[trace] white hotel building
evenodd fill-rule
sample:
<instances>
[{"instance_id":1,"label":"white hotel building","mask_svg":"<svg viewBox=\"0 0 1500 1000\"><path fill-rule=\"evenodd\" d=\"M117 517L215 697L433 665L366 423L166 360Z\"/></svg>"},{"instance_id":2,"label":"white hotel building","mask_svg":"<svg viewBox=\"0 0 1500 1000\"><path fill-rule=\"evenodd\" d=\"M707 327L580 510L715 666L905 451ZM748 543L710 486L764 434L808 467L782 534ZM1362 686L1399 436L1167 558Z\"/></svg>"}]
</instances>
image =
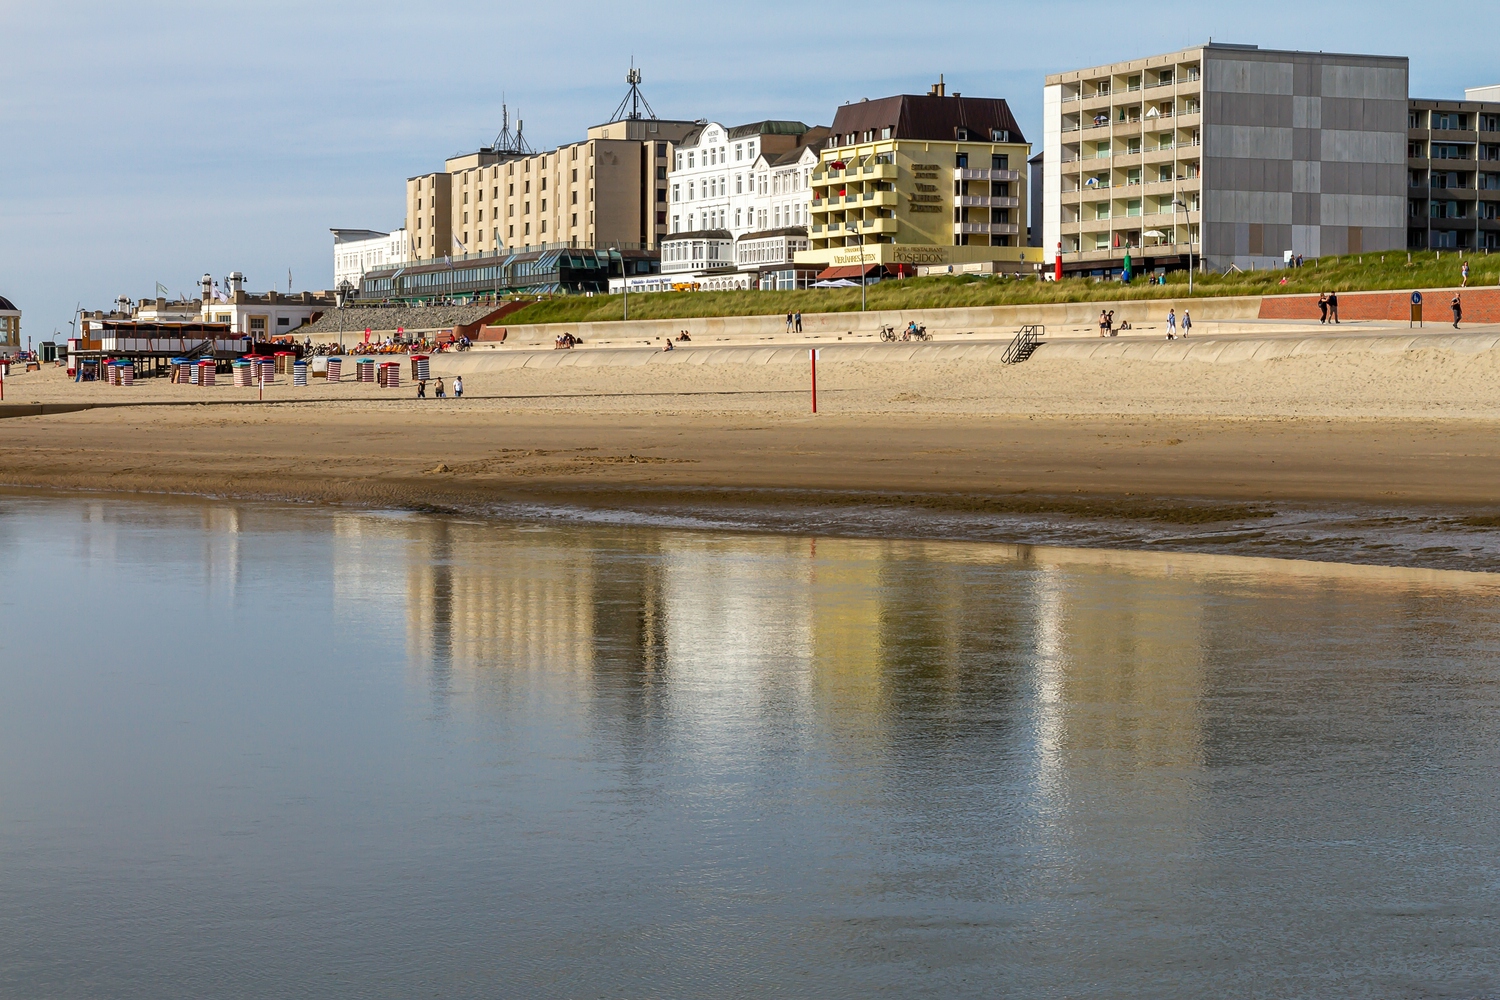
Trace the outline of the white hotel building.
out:
<instances>
[{"instance_id":1,"label":"white hotel building","mask_svg":"<svg viewBox=\"0 0 1500 1000\"><path fill-rule=\"evenodd\" d=\"M648 280L660 289L691 284L703 289L795 287L799 279L794 262L795 252L808 249L807 230L811 199L810 176L818 161L818 147L828 135L828 128L811 128L800 122L765 121L732 128L709 122L676 146L669 195L669 232L662 240L662 274ZM632 281L632 290L647 290L641 279Z\"/></svg>"},{"instance_id":2,"label":"white hotel building","mask_svg":"<svg viewBox=\"0 0 1500 1000\"><path fill-rule=\"evenodd\" d=\"M359 229L332 229L334 240L334 288L339 289L346 280L356 289L360 288L363 275L369 271L397 265L409 259L411 250L407 230L403 227L390 233Z\"/></svg>"}]
</instances>

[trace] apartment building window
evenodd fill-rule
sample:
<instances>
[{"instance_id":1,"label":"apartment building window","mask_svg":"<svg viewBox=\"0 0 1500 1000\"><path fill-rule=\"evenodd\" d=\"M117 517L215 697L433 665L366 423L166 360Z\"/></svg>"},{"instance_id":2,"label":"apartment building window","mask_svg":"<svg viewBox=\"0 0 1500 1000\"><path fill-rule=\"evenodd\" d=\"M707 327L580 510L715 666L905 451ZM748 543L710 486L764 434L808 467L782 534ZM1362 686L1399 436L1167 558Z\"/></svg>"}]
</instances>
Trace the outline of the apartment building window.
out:
<instances>
[{"instance_id":1,"label":"apartment building window","mask_svg":"<svg viewBox=\"0 0 1500 1000\"><path fill-rule=\"evenodd\" d=\"M1106 203L1095 206L1095 220L1106 220L1110 218L1111 212L1111 207L1109 203Z\"/></svg>"},{"instance_id":2,"label":"apartment building window","mask_svg":"<svg viewBox=\"0 0 1500 1000\"><path fill-rule=\"evenodd\" d=\"M655 153L658 158L663 158L667 156L667 144L663 142L658 142L656 145L656 149Z\"/></svg>"},{"instance_id":3,"label":"apartment building window","mask_svg":"<svg viewBox=\"0 0 1500 1000\"><path fill-rule=\"evenodd\" d=\"M656 180L665 180L667 176L667 168L663 165L658 165L656 168Z\"/></svg>"},{"instance_id":4,"label":"apartment building window","mask_svg":"<svg viewBox=\"0 0 1500 1000\"><path fill-rule=\"evenodd\" d=\"M1478 176L1478 188L1484 190L1500 190L1500 173L1485 173Z\"/></svg>"},{"instance_id":5,"label":"apartment building window","mask_svg":"<svg viewBox=\"0 0 1500 1000\"><path fill-rule=\"evenodd\" d=\"M736 209L734 216L734 226L739 229L742 225L742 209Z\"/></svg>"},{"instance_id":6,"label":"apartment building window","mask_svg":"<svg viewBox=\"0 0 1500 1000\"><path fill-rule=\"evenodd\" d=\"M1467 148L1454 144L1432 144L1432 159L1467 159Z\"/></svg>"},{"instance_id":7,"label":"apartment building window","mask_svg":"<svg viewBox=\"0 0 1500 1000\"><path fill-rule=\"evenodd\" d=\"M540 191L547 191L547 177L542 177L540 181Z\"/></svg>"},{"instance_id":8,"label":"apartment building window","mask_svg":"<svg viewBox=\"0 0 1500 1000\"><path fill-rule=\"evenodd\" d=\"M1479 131L1500 131L1500 114L1485 114L1479 116Z\"/></svg>"},{"instance_id":9,"label":"apartment building window","mask_svg":"<svg viewBox=\"0 0 1500 1000\"><path fill-rule=\"evenodd\" d=\"M514 217L514 211L515 207L512 203L512 205L507 206L507 217Z\"/></svg>"},{"instance_id":10,"label":"apartment building window","mask_svg":"<svg viewBox=\"0 0 1500 1000\"><path fill-rule=\"evenodd\" d=\"M523 214L530 214L531 210L531 204L530 200L523 203Z\"/></svg>"},{"instance_id":11,"label":"apartment building window","mask_svg":"<svg viewBox=\"0 0 1500 1000\"><path fill-rule=\"evenodd\" d=\"M507 238L514 238L514 226L510 224L507 228Z\"/></svg>"},{"instance_id":12,"label":"apartment building window","mask_svg":"<svg viewBox=\"0 0 1500 1000\"><path fill-rule=\"evenodd\" d=\"M463 214L463 223L466 224L469 222L469 213L465 212Z\"/></svg>"},{"instance_id":13,"label":"apartment building window","mask_svg":"<svg viewBox=\"0 0 1500 1000\"><path fill-rule=\"evenodd\" d=\"M694 194L695 192L695 187L694 182L689 182L687 188L687 200L691 201L695 200Z\"/></svg>"},{"instance_id":14,"label":"apartment building window","mask_svg":"<svg viewBox=\"0 0 1500 1000\"><path fill-rule=\"evenodd\" d=\"M419 250L422 246L422 237L418 236L416 241L416 245Z\"/></svg>"},{"instance_id":15,"label":"apartment building window","mask_svg":"<svg viewBox=\"0 0 1500 1000\"><path fill-rule=\"evenodd\" d=\"M1420 142L1408 142L1408 158L1413 159L1417 159L1424 158L1423 149L1424 151L1424 143Z\"/></svg>"},{"instance_id":16,"label":"apartment building window","mask_svg":"<svg viewBox=\"0 0 1500 1000\"><path fill-rule=\"evenodd\" d=\"M1408 114L1408 129L1418 129L1423 128L1422 120L1423 116L1423 112L1414 110L1410 110Z\"/></svg>"},{"instance_id":17,"label":"apartment building window","mask_svg":"<svg viewBox=\"0 0 1500 1000\"><path fill-rule=\"evenodd\" d=\"M659 203L666 203L667 200L665 188L658 188L656 191L656 201ZM576 192L575 194L575 204L576 202Z\"/></svg>"},{"instance_id":18,"label":"apartment building window","mask_svg":"<svg viewBox=\"0 0 1500 1000\"><path fill-rule=\"evenodd\" d=\"M1127 202L1126 209L1126 215L1129 217L1139 217L1142 213L1142 201L1139 199L1134 199Z\"/></svg>"},{"instance_id":19,"label":"apartment building window","mask_svg":"<svg viewBox=\"0 0 1500 1000\"><path fill-rule=\"evenodd\" d=\"M963 152L956 153L955 162L955 169L964 169L968 167L968 154Z\"/></svg>"},{"instance_id":20,"label":"apartment building window","mask_svg":"<svg viewBox=\"0 0 1500 1000\"><path fill-rule=\"evenodd\" d=\"M543 198L541 202L540 210L543 212L547 212L547 199Z\"/></svg>"},{"instance_id":21,"label":"apartment building window","mask_svg":"<svg viewBox=\"0 0 1500 1000\"><path fill-rule=\"evenodd\" d=\"M994 154L992 157L992 169L997 170L1009 170L1009 159L1008 154Z\"/></svg>"},{"instance_id":22,"label":"apartment building window","mask_svg":"<svg viewBox=\"0 0 1500 1000\"><path fill-rule=\"evenodd\" d=\"M884 127L881 131L881 138L887 140L891 139L893 135L893 127Z\"/></svg>"},{"instance_id":23,"label":"apartment building window","mask_svg":"<svg viewBox=\"0 0 1500 1000\"><path fill-rule=\"evenodd\" d=\"M666 224L666 214L663 210L656 213L656 224L663 226Z\"/></svg>"},{"instance_id":24,"label":"apartment building window","mask_svg":"<svg viewBox=\"0 0 1500 1000\"><path fill-rule=\"evenodd\" d=\"M1008 182L991 182L990 189L990 197L1010 197L1010 186Z\"/></svg>"},{"instance_id":25,"label":"apartment building window","mask_svg":"<svg viewBox=\"0 0 1500 1000\"><path fill-rule=\"evenodd\" d=\"M1010 209L991 209L990 216L990 220L991 224L1010 224Z\"/></svg>"},{"instance_id":26,"label":"apartment building window","mask_svg":"<svg viewBox=\"0 0 1500 1000\"><path fill-rule=\"evenodd\" d=\"M681 202L681 184L672 184L672 194L671 199L673 203Z\"/></svg>"},{"instance_id":27,"label":"apartment building window","mask_svg":"<svg viewBox=\"0 0 1500 1000\"><path fill-rule=\"evenodd\" d=\"M531 182L528 180L524 182L523 189L523 193L529 194L531 191Z\"/></svg>"},{"instance_id":28,"label":"apartment building window","mask_svg":"<svg viewBox=\"0 0 1500 1000\"><path fill-rule=\"evenodd\" d=\"M673 233L680 232L681 230L681 217L675 214L672 218L671 228Z\"/></svg>"},{"instance_id":29,"label":"apartment building window","mask_svg":"<svg viewBox=\"0 0 1500 1000\"><path fill-rule=\"evenodd\" d=\"M687 155L687 166L689 170L695 167L695 154L690 151Z\"/></svg>"},{"instance_id":30,"label":"apartment building window","mask_svg":"<svg viewBox=\"0 0 1500 1000\"><path fill-rule=\"evenodd\" d=\"M1483 145L1479 147L1479 158L1485 160L1500 160L1500 144L1494 144L1492 145Z\"/></svg>"},{"instance_id":31,"label":"apartment building window","mask_svg":"<svg viewBox=\"0 0 1500 1000\"><path fill-rule=\"evenodd\" d=\"M524 224L524 235L529 236L531 233L531 225L529 222Z\"/></svg>"}]
</instances>

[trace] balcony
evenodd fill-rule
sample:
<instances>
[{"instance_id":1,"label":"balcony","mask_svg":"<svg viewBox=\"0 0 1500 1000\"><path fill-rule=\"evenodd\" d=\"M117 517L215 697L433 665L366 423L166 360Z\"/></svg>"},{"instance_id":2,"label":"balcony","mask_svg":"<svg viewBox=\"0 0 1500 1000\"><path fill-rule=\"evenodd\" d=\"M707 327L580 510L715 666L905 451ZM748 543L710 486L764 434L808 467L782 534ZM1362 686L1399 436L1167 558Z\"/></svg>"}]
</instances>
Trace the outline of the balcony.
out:
<instances>
[{"instance_id":1,"label":"balcony","mask_svg":"<svg viewBox=\"0 0 1500 1000\"><path fill-rule=\"evenodd\" d=\"M954 223L953 229L954 235L1019 235L1019 226L1015 224L983 223Z\"/></svg>"},{"instance_id":2,"label":"balcony","mask_svg":"<svg viewBox=\"0 0 1500 1000\"><path fill-rule=\"evenodd\" d=\"M1022 180L1023 176L1021 172L1013 170L1007 170L958 168L954 172L955 180L967 180L1013 182Z\"/></svg>"},{"instance_id":3,"label":"balcony","mask_svg":"<svg viewBox=\"0 0 1500 1000\"><path fill-rule=\"evenodd\" d=\"M893 218L878 218L860 221L858 231L866 234L895 234L898 230L898 221Z\"/></svg>"},{"instance_id":4,"label":"balcony","mask_svg":"<svg viewBox=\"0 0 1500 1000\"><path fill-rule=\"evenodd\" d=\"M1006 208L1018 208L1021 200L1017 197L1005 197L971 196L961 195L955 196L953 200L955 207Z\"/></svg>"},{"instance_id":5,"label":"balcony","mask_svg":"<svg viewBox=\"0 0 1500 1000\"><path fill-rule=\"evenodd\" d=\"M848 178L853 179L857 178L863 180L896 180L898 176L898 167L894 164L878 163L856 168L851 168L845 171Z\"/></svg>"}]
</instances>

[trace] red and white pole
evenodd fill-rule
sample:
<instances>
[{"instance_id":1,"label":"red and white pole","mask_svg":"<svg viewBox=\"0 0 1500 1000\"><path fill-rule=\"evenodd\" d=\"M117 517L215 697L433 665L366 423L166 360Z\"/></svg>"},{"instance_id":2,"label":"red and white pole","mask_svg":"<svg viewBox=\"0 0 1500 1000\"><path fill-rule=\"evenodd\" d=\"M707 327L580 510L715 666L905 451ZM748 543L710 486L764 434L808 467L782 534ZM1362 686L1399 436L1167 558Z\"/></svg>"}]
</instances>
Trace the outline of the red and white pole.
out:
<instances>
[{"instance_id":1,"label":"red and white pole","mask_svg":"<svg viewBox=\"0 0 1500 1000\"><path fill-rule=\"evenodd\" d=\"M817 386L816 363L819 351L816 349L810 349L809 351L811 366L811 391L812 413L817 414Z\"/></svg>"},{"instance_id":2,"label":"red and white pole","mask_svg":"<svg viewBox=\"0 0 1500 1000\"><path fill-rule=\"evenodd\" d=\"M1054 277L1056 282L1061 282L1063 277L1062 266L1062 243L1060 240L1057 245L1057 251L1055 257L1055 264Z\"/></svg>"}]
</instances>

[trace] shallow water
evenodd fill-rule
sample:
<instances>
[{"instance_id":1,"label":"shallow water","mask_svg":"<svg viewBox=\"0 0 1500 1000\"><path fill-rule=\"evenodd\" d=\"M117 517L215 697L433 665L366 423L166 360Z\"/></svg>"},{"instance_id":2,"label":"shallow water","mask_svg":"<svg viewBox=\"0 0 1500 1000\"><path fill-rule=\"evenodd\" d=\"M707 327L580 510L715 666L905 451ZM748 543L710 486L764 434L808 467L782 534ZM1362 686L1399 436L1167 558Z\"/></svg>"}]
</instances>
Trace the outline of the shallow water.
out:
<instances>
[{"instance_id":1,"label":"shallow water","mask_svg":"<svg viewBox=\"0 0 1500 1000\"><path fill-rule=\"evenodd\" d=\"M231 504L0 496L0 997L591 996L1480 997L1500 988L1500 577L1226 558L536 521L500 522Z\"/></svg>"}]
</instances>

